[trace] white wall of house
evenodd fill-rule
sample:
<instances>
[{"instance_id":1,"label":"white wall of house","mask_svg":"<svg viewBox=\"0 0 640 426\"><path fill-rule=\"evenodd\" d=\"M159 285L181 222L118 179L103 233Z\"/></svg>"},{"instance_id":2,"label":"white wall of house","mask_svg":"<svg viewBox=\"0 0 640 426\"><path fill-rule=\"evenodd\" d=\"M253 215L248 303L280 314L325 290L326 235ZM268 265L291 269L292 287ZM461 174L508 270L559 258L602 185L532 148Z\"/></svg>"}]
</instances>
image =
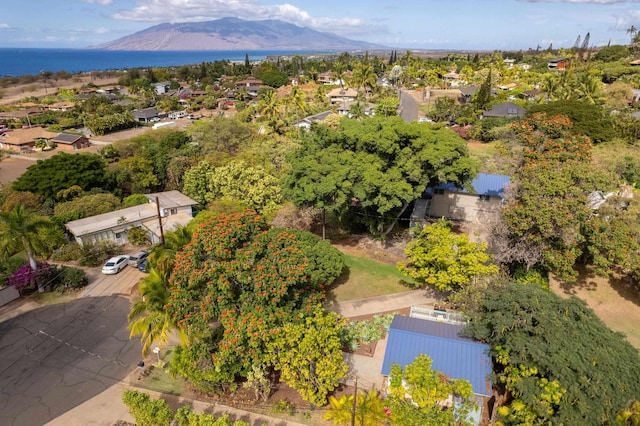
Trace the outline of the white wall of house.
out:
<instances>
[{"instance_id":1,"label":"white wall of house","mask_svg":"<svg viewBox=\"0 0 640 426\"><path fill-rule=\"evenodd\" d=\"M501 198L496 196L482 196L471 194L455 192L447 190L441 191L436 190L432 197L428 215L434 217L444 217L450 219L481 223L489 223L494 222L498 217L502 206Z\"/></svg>"}]
</instances>

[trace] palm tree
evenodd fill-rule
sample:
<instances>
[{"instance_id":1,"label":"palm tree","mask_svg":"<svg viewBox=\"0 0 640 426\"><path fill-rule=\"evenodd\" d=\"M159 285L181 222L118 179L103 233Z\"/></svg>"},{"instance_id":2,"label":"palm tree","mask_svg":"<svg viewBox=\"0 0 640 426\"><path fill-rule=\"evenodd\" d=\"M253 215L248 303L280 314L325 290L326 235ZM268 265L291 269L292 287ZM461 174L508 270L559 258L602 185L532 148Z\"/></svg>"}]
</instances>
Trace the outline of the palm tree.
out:
<instances>
[{"instance_id":1,"label":"palm tree","mask_svg":"<svg viewBox=\"0 0 640 426\"><path fill-rule=\"evenodd\" d=\"M280 102L277 96L277 92L274 90L268 90L261 94L261 99L258 104L258 109L261 115L262 115L267 119L269 126L275 129L275 124L277 121L280 111Z\"/></svg>"},{"instance_id":2,"label":"palm tree","mask_svg":"<svg viewBox=\"0 0 640 426\"><path fill-rule=\"evenodd\" d=\"M8 212L0 212L0 251L7 255L14 254L23 249L24 249L28 257L30 266L34 271L37 270L37 262L34 255L43 250L46 246L44 239L40 235L39 231L52 225L48 218L26 210L22 204L16 204L12 210ZM38 282L38 291L43 293L44 287Z\"/></svg>"},{"instance_id":3,"label":"palm tree","mask_svg":"<svg viewBox=\"0 0 640 426\"><path fill-rule=\"evenodd\" d=\"M291 92L288 97L287 100L294 109L296 113L296 117L298 120L298 113L305 113L307 109L306 102L306 94L303 90L299 90L297 86L293 86Z\"/></svg>"},{"instance_id":4,"label":"palm tree","mask_svg":"<svg viewBox=\"0 0 640 426\"><path fill-rule=\"evenodd\" d=\"M592 104L601 104L605 101L606 97L601 79L596 76L587 74L586 73L579 76L576 83L576 91L579 97Z\"/></svg>"},{"instance_id":5,"label":"palm tree","mask_svg":"<svg viewBox=\"0 0 640 426\"><path fill-rule=\"evenodd\" d=\"M169 272L152 268L148 276L143 279L140 283L139 291L142 296L142 300L135 302L128 315L130 335L131 338L137 335L141 335L142 351L142 355L146 356L153 342L164 344L168 343L171 331L178 328L174 322L171 316L165 308L166 304L169 303L169 292L168 288ZM180 330L181 340L185 341L185 336Z\"/></svg>"},{"instance_id":6,"label":"palm tree","mask_svg":"<svg viewBox=\"0 0 640 426\"><path fill-rule=\"evenodd\" d=\"M159 246L154 249L149 258L150 265L154 268L165 272L170 273L173 268L176 253L191 241L192 233L188 226L177 226L174 231L167 232L165 235L164 244Z\"/></svg>"},{"instance_id":7,"label":"palm tree","mask_svg":"<svg viewBox=\"0 0 640 426\"><path fill-rule=\"evenodd\" d=\"M354 69L353 76L353 82L356 87L362 87L365 93L365 97L367 97L367 89L371 89L371 92L375 88L377 83L377 79L373 68L370 64L358 63Z\"/></svg>"}]
</instances>

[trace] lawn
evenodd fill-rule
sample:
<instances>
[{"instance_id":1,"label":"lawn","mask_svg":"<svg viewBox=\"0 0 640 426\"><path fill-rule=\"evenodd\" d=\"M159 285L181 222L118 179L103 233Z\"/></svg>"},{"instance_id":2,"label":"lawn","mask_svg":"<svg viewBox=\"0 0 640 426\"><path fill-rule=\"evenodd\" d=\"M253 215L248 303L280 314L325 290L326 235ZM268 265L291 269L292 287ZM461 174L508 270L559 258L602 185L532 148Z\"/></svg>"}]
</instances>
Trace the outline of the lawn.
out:
<instances>
[{"instance_id":1,"label":"lawn","mask_svg":"<svg viewBox=\"0 0 640 426\"><path fill-rule=\"evenodd\" d=\"M345 254L346 266L346 270L336 281L331 287L327 295L327 299L339 302L378 296L408 291L411 289L403 284L408 282L413 283L413 280L402 275L394 265L387 264L378 262L370 258Z\"/></svg>"}]
</instances>

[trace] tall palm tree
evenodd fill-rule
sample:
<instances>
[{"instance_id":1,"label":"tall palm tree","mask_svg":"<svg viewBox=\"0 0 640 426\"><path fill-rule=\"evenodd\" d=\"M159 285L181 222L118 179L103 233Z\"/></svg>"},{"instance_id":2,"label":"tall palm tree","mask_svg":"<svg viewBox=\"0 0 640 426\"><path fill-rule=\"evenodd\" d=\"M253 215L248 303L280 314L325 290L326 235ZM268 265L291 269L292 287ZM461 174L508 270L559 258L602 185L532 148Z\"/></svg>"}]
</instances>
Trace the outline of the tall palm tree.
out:
<instances>
[{"instance_id":1,"label":"tall palm tree","mask_svg":"<svg viewBox=\"0 0 640 426\"><path fill-rule=\"evenodd\" d=\"M153 342L164 344L168 343L171 331L178 328L165 307L169 300L169 292L168 288L169 272L153 268L148 275L140 282L139 291L143 299L134 303L128 315L130 335L131 338L137 335L141 335L142 351L142 356L147 355ZM181 339L185 340L185 336L181 332Z\"/></svg>"},{"instance_id":2,"label":"tall palm tree","mask_svg":"<svg viewBox=\"0 0 640 426\"><path fill-rule=\"evenodd\" d=\"M601 104L605 101L606 97L604 90L604 86L600 78L594 75L585 74L579 76L576 82L576 91L579 97L592 104Z\"/></svg>"},{"instance_id":3,"label":"tall palm tree","mask_svg":"<svg viewBox=\"0 0 640 426\"><path fill-rule=\"evenodd\" d=\"M296 113L296 117L298 120L298 113L305 113L307 109L306 100L306 93L303 91L298 89L298 86L293 86L291 91L287 99L288 103L292 106Z\"/></svg>"},{"instance_id":4,"label":"tall palm tree","mask_svg":"<svg viewBox=\"0 0 640 426\"><path fill-rule=\"evenodd\" d=\"M39 233L39 231L47 227L52 226L48 218L26 210L22 204L16 204L10 212L0 212L0 251L7 255L12 255L23 249L24 249L28 257L30 266L34 271L37 270L37 263L35 255L46 247L45 242ZM38 287L38 291L43 293L44 289L39 282Z\"/></svg>"},{"instance_id":5,"label":"tall palm tree","mask_svg":"<svg viewBox=\"0 0 640 426\"><path fill-rule=\"evenodd\" d=\"M279 116L281 107L279 98L277 96L277 92L274 90L268 90L261 94L261 98L258 104L258 110L267 120L270 127L275 128L275 124Z\"/></svg>"},{"instance_id":6,"label":"tall palm tree","mask_svg":"<svg viewBox=\"0 0 640 426\"><path fill-rule=\"evenodd\" d=\"M353 81L354 85L358 88L362 88L364 92L366 98L368 93L367 89L373 90L377 84L377 78L373 68L370 64L358 63L354 69L353 76Z\"/></svg>"}]
</instances>

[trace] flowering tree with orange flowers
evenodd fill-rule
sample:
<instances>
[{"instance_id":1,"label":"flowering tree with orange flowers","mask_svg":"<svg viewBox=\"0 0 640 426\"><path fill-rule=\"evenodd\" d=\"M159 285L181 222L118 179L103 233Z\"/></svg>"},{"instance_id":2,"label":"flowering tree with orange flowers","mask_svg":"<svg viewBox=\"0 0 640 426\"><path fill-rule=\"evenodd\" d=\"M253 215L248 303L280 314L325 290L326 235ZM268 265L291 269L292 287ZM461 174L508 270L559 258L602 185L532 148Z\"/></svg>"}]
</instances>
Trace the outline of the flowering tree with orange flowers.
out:
<instances>
[{"instance_id":1,"label":"flowering tree with orange flowers","mask_svg":"<svg viewBox=\"0 0 640 426\"><path fill-rule=\"evenodd\" d=\"M515 184L503 213L503 219L512 245L525 241L530 247L539 249L544 266L564 281L574 281L578 275L573 266L585 251L584 225L592 213L588 205L588 195L594 190L606 190L613 183L601 177L594 167L591 155L592 144L588 137L575 135L570 132L571 122L566 116L556 116L550 117L543 113L536 113L529 118L514 124L513 128L523 148L522 161L514 180Z\"/></svg>"},{"instance_id":2,"label":"flowering tree with orange flowers","mask_svg":"<svg viewBox=\"0 0 640 426\"><path fill-rule=\"evenodd\" d=\"M242 213L218 215L201 224L188 245L176 255L174 270L170 282L170 302L166 305L177 325L189 335L190 346L178 351L176 365L179 373L191 379L201 388L208 390L231 383L257 369L262 370L266 362L268 343L283 325L305 315L312 316L324 297L323 289L337 278L344 266L342 255L328 243L310 234L303 236L298 232L280 228L269 228L264 219L253 211L246 211Z\"/></svg>"}]
</instances>

